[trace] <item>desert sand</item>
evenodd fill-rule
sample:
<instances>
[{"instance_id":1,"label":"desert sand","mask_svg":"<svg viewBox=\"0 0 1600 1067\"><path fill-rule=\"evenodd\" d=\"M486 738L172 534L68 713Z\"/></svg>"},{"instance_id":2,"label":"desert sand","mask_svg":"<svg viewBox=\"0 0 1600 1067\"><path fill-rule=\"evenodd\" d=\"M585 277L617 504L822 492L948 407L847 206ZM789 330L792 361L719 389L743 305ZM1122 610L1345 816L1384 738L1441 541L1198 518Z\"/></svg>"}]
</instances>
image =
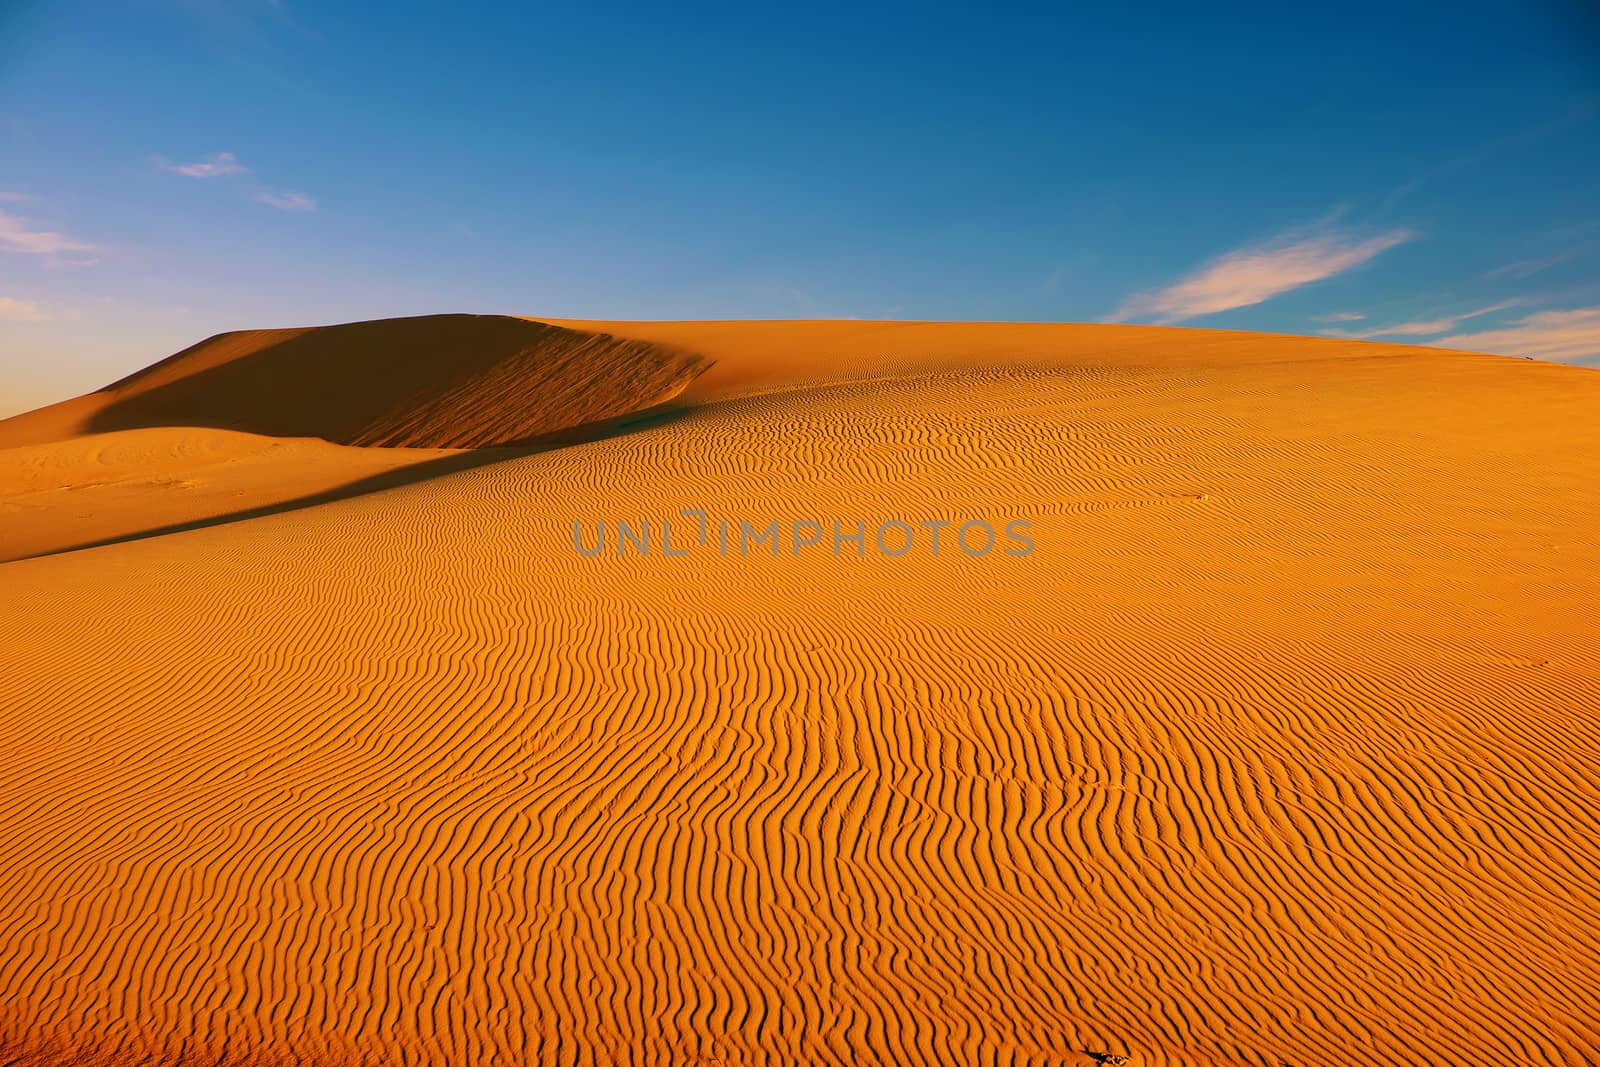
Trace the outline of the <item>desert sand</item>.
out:
<instances>
[{"instance_id":1,"label":"desert sand","mask_svg":"<svg viewBox=\"0 0 1600 1067\"><path fill-rule=\"evenodd\" d=\"M99 392L0 423L0 755L0 1064L1086 1064L1110 1054L1140 1065L1575 1064L1600 1060L1600 375L1584 368L1399 345L1137 326L832 322L634 323L443 316L215 337ZM736 522L1028 521L1031 554L804 550L580 555L572 526L683 519L685 510Z\"/></svg>"}]
</instances>

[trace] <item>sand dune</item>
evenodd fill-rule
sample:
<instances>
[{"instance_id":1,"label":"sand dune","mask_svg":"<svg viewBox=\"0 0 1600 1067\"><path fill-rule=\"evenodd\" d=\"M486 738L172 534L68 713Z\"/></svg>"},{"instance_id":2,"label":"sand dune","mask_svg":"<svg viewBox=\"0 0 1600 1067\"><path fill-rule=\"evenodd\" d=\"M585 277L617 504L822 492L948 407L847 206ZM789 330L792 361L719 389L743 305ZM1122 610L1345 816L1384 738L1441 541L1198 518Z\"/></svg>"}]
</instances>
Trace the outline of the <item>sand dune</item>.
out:
<instances>
[{"instance_id":1,"label":"sand dune","mask_svg":"<svg viewBox=\"0 0 1600 1067\"><path fill-rule=\"evenodd\" d=\"M1600 478L1600 375L1571 367L1396 346L1156 328L858 323L571 323L553 338L601 359L635 410L675 397L676 415L442 474L421 466L384 488L221 524L0 565L0 1041L11 1062L418 1064L579 1063L1089 1064L1102 1051L1142 1064L1583 1063L1600 1058L1592 1004L1600 1003ZM223 339L110 391L0 428L45 439L137 414L143 425L212 427L260 418L265 402L213 390L208 372L295 343L376 367L384 338L433 331L405 351L462 351L442 342L469 317ZM691 537L689 557L573 551L572 523L683 521L686 508L737 522L1029 521L1031 555L805 550L722 555ZM504 441L625 405L584 401L589 379L482 390L470 404L393 390L346 413L323 378L318 427L331 442ZM139 454L138 477L211 454L246 455L261 439L168 428ZM0 452L63 501L98 438ZM268 480L323 478L350 448L296 441ZM518 412L518 398L569 396L562 419Z\"/></svg>"},{"instance_id":2,"label":"sand dune","mask_svg":"<svg viewBox=\"0 0 1600 1067\"><path fill-rule=\"evenodd\" d=\"M87 435L41 445L17 446L0 453L0 562L142 536L187 525L245 516L278 507L293 507L410 480L419 473L478 462L478 454L447 450L339 447L317 439L290 439L188 427L165 427Z\"/></svg>"},{"instance_id":3,"label":"sand dune","mask_svg":"<svg viewBox=\"0 0 1600 1067\"><path fill-rule=\"evenodd\" d=\"M0 421L0 447L42 443L84 433L167 426L211 427L277 436L321 438L338 444L425 447L476 447L517 442L636 411L670 399L707 366L705 359L688 352L505 316L438 315L307 329L255 330L218 335L86 397Z\"/></svg>"},{"instance_id":4,"label":"sand dune","mask_svg":"<svg viewBox=\"0 0 1600 1067\"><path fill-rule=\"evenodd\" d=\"M686 387L681 400L701 403L780 390L935 374L967 374L988 368L1050 372L1071 368L1079 373L1238 368L1289 361L1437 358L1438 351L1385 343L1201 329L1170 330L1128 325L904 322L847 320L627 322L582 320L546 320L574 330L612 334L701 353L714 363Z\"/></svg>"}]
</instances>

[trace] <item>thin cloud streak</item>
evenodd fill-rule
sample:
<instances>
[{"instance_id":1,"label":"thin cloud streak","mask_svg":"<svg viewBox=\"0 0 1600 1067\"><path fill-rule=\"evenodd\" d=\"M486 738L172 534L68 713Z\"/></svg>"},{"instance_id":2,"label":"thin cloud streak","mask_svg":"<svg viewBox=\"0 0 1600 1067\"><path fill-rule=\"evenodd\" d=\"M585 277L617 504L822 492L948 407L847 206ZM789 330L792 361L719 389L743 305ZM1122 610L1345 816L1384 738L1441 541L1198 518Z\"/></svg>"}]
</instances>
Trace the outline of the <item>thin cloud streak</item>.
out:
<instances>
[{"instance_id":1,"label":"thin cloud streak","mask_svg":"<svg viewBox=\"0 0 1600 1067\"><path fill-rule=\"evenodd\" d=\"M0 297L0 320L18 322L26 322L45 321L49 317L37 303L8 297Z\"/></svg>"},{"instance_id":2,"label":"thin cloud streak","mask_svg":"<svg viewBox=\"0 0 1600 1067\"><path fill-rule=\"evenodd\" d=\"M1465 320L1519 306L1523 301L1510 300L1452 316L1444 316L1436 319L1405 322L1390 326L1342 334L1346 336L1363 339L1384 336L1425 336L1449 331Z\"/></svg>"},{"instance_id":3,"label":"thin cloud streak","mask_svg":"<svg viewBox=\"0 0 1600 1067\"><path fill-rule=\"evenodd\" d=\"M275 193L270 191L263 191L256 194L255 199L260 202L284 211L314 211L317 205L314 199L304 194L296 192Z\"/></svg>"},{"instance_id":4,"label":"thin cloud streak","mask_svg":"<svg viewBox=\"0 0 1600 1067\"><path fill-rule=\"evenodd\" d=\"M1391 191L1376 209L1376 214L1381 214L1391 209L1429 182L1457 174L1513 148L1536 141L1568 126L1585 121L1600 110L1600 97L1592 96L1579 105L1544 121L1508 132L1465 153L1429 168Z\"/></svg>"},{"instance_id":5,"label":"thin cloud streak","mask_svg":"<svg viewBox=\"0 0 1600 1067\"><path fill-rule=\"evenodd\" d=\"M1544 257L1514 262L1487 272L1482 276L1486 279L1511 278L1522 279L1550 268L1576 259L1600 249L1600 242L1594 242Z\"/></svg>"},{"instance_id":6,"label":"thin cloud streak","mask_svg":"<svg viewBox=\"0 0 1600 1067\"><path fill-rule=\"evenodd\" d=\"M1335 312L1321 315L1310 316L1310 321L1322 323L1333 323L1365 320L1366 315L1362 313L1350 312Z\"/></svg>"},{"instance_id":7,"label":"thin cloud streak","mask_svg":"<svg viewBox=\"0 0 1600 1067\"><path fill-rule=\"evenodd\" d=\"M247 173L248 169L238 161L236 156L230 152L220 152L205 160L188 163L172 163L163 159L158 161L163 169L191 178L202 179Z\"/></svg>"},{"instance_id":8,"label":"thin cloud streak","mask_svg":"<svg viewBox=\"0 0 1600 1067\"><path fill-rule=\"evenodd\" d=\"M1261 244L1247 246L1217 258L1166 289L1130 296L1108 320L1150 319L1159 324L1169 324L1196 317L1258 304L1272 297L1357 267L1387 250L1412 239L1413 232L1399 228L1362 239L1351 232L1333 231L1306 235L1305 231L1291 231Z\"/></svg>"},{"instance_id":9,"label":"thin cloud streak","mask_svg":"<svg viewBox=\"0 0 1600 1067\"><path fill-rule=\"evenodd\" d=\"M0 249L18 253L36 255L58 255L66 253L90 253L98 250L95 245L68 236L56 231L38 230L32 229L29 220L0 209Z\"/></svg>"},{"instance_id":10,"label":"thin cloud streak","mask_svg":"<svg viewBox=\"0 0 1600 1067\"><path fill-rule=\"evenodd\" d=\"M1600 306L1579 309L1542 311L1528 316L1507 327L1488 331L1451 335L1429 343L1434 346L1566 362L1586 362L1600 358Z\"/></svg>"}]
</instances>

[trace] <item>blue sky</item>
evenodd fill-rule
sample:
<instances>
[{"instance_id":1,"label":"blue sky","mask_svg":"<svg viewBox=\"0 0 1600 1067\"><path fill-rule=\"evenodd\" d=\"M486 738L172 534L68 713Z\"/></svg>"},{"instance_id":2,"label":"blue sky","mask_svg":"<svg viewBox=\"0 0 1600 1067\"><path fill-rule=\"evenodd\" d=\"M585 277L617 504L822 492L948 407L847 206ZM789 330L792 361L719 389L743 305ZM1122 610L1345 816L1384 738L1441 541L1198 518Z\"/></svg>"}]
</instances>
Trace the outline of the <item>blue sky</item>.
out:
<instances>
[{"instance_id":1,"label":"blue sky","mask_svg":"<svg viewBox=\"0 0 1600 1067\"><path fill-rule=\"evenodd\" d=\"M1461 4L1207 5L871 6L588 5L356 3L298 0L0 1L0 413L89 390L216 331L452 310L617 318L873 318L1153 322L1451 344L1579 362L1600 362L1600 20L1583 0Z\"/></svg>"}]
</instances>

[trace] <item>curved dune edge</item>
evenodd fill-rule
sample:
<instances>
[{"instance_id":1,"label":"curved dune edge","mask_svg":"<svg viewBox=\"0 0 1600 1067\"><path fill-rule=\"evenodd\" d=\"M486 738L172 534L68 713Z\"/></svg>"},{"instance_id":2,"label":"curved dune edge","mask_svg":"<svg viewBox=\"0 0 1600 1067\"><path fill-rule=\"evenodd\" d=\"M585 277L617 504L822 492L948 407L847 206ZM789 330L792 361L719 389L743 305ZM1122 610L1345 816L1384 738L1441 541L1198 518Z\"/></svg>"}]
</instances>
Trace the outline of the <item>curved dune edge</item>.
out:
<instances>
[{"instance_id":1,"label":"curved dune edge","mask_svg":"<svg viewBox=\"0 0 1600 1067\"><path fill-rule=\"evenodd\" d=\"M534 320L696 351L715 362L685 390L684 402L697 403L850 381L996 370L1115 372L1223 369L1272 364L1383 359L1507 359L1502 357L1392 343L1207 329L1114 324L831 320L622 321L545 318Z\"/></svg>"},{"instance_id":2,"label":"curved dune edge","mask_svg":"<svg viewBox=\"0 0 1600 1067\"><path fill-rule=\"evenodd\" d=\"M849 381L709 400L669 422L290 513L0 567L0 1049L24 1064L975 1063L1085 1065L1101 1050L1144 1064L1580 1064L1600 1057L1586 1005L1600 1000L1600 620L1600 487L1589 474L1600 440L1600 377L1576 368L1386 346L1332 359L1277 338L1244 357L1181 331L1156 331L1167 348L1064 365L914 371L860 343ZM572 520L674 517L685 507L735 519L1029 518L1039 550L1029 558L801 554L583 559L570 550ZM811 345L773 325L754 367Z\"/></svg>"},{"instance_id":3,"label":"curved dune edge","mask_svg":"<svg viewBox=\"0 0 1600 1067\"><path fill-rule=\"evenodd\" d=\"M80 436L39 445L17 446L0 453L0 562L86 547L206 521L226 521L276 507L291 509L341 495L354 495L473 461L456 450L344 447L314 438L288 439L192 427L159 427Z\"/></svg>"},{"instance_id":4,"label":"curved dune edge","mask_svg":"<svg viewBox=\"0 0 1600 1067\"><path fill-rule=\"evenodd\" d=\"M92 394L0 422L0 447L42 443L83 434L167 426L207 427L282 437L315 437L343 445L437 448L481 447L517 443L647 409L671 399L709 365L693 352L506 316L437 315L298 329L240 331L213 337Z\"/></svg>"}]
</instances>

